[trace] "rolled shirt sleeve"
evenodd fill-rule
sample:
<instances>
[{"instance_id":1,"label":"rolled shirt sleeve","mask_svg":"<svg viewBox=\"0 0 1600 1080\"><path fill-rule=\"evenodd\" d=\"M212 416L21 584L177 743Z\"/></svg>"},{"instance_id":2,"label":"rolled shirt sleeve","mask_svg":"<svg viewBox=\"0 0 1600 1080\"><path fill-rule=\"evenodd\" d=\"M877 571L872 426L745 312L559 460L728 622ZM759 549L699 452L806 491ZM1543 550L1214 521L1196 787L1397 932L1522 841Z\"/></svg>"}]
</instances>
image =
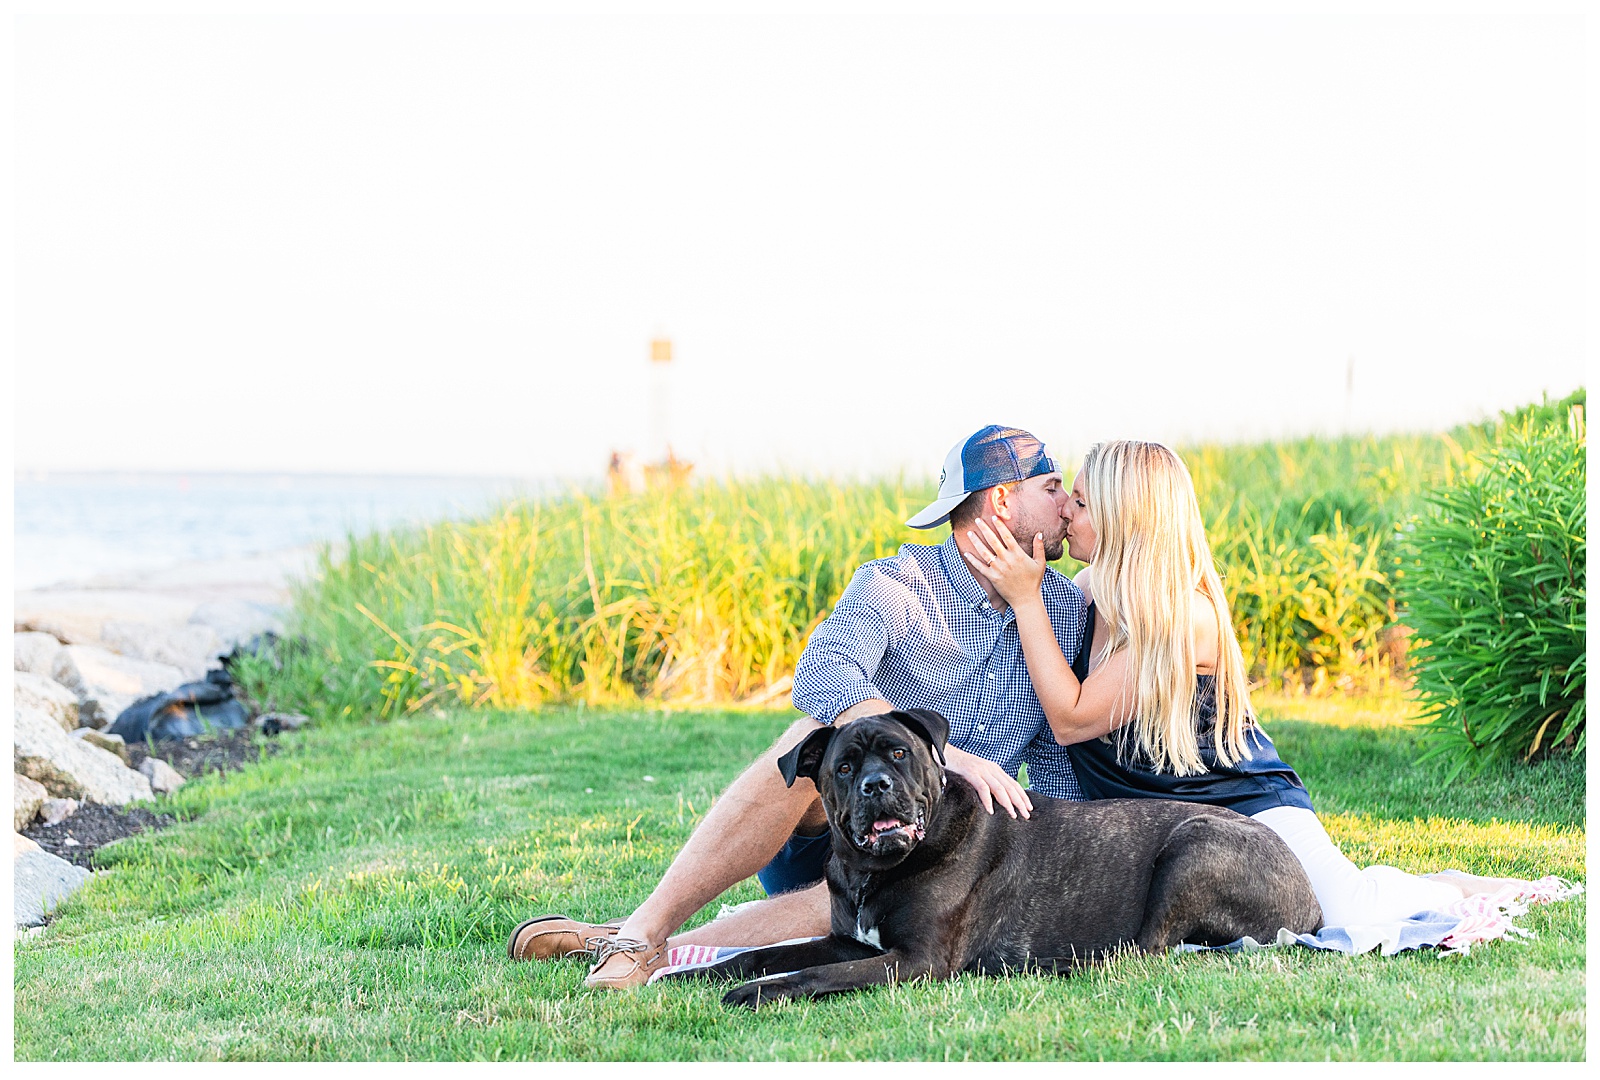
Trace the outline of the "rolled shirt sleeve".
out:
<instances>
[{"instance_id":1,"label":"rolled shirt sleeve","mask_svg":"<svg viewBox=\"0 0 1600 1080\"><path fill-rule=\"evenodd\" d=\"M905 588L884 576L870 564L857 570L833 611L812 634L796 667L792 697L794 707L826 725L834 722L841 713L863 701L874 698L891 699L873 679L892 643L896 625L904 627Z\"/></svg>"}]
</instances>

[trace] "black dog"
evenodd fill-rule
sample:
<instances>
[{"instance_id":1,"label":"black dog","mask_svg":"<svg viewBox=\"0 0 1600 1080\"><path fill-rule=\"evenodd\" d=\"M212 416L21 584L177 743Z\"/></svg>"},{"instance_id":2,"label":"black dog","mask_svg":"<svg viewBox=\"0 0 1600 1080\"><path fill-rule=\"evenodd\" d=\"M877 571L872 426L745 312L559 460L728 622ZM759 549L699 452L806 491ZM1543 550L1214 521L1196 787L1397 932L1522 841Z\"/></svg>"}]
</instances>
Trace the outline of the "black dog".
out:
<instances>
[{"instance_id":1,"label":"black dog","mask_svg":"<svg viewBox=\"0 0 1600 1080\"><path fill-rule=\"evenodd\" d=\"M1224 808L1166 800L1067 801L1034 795L1031 820L985 812L973 787L942 768L948 724L938 713L921 709L894 712L816 731L778 762L787 783L809 776L821 793L833 836L826 873L832 902L832 934L814 942L752 950L708 968L680 975L760 976L726 994L725 1004L751 1006L787 997L812 997L910 978L1032 970L1063 972L1122 950L1159 951L1181 943L1222 945L1247 935L1268 942L1282 927L1301 934L1320 929L1323 915L1298 860L1278 836L1264 825Z\"/></svg>"}]
</instances>

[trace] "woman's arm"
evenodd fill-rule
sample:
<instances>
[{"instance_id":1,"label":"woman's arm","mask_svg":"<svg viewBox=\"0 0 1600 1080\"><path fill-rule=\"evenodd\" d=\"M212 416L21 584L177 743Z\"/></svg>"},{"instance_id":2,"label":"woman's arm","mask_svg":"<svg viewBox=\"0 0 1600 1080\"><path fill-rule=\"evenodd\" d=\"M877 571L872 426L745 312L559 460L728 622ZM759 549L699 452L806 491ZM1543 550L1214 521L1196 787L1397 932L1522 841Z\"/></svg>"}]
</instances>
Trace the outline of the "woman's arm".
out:
<instances>
[{"instance_id":1,"label":"woman's arm","mask_svg":"<svg viewBox=\"0 0 1600 1080\"><path fill-rule=\"evenodd\" d=\"M1105 735L1125 723L1129 718L1118 706L1118 698L1128 675L1127 650L1117 650L1080 682L1062 653L1041 597L1014 606L1029 675L1057 742L1065 746Z\"/></svg>"},{"instance_id":2,"label":"woman's arm","mask_svg":"<svg viewBox=\"0 0 1600 1080\"><path fill-rule=\"evenodd\" d=\"M1040 587L1045 565L1043 536L1035 536L1031 558L1005 528L992 529L981 519L975 523L978 533L967 534L982 557L966 556L975 573L984 574L1013 608L1030 678L1057 742L1065 746L1107 734L1129 719L1116 705L1128 675L1126 650L1116 651L1080 682L1062 652L1044 604Z\"/></svg>"},{"instance_id":3,"label":"woman's arm","mask_svg":"<svg viewBox=\"0 0 1600 1080\"><path fill-rule=\"evenodd\" d=\"M1087 604L1093 604L1092 566L1084 566L1073 579L1074 583L1084 595Z\"/></svg>"}]
</instances>

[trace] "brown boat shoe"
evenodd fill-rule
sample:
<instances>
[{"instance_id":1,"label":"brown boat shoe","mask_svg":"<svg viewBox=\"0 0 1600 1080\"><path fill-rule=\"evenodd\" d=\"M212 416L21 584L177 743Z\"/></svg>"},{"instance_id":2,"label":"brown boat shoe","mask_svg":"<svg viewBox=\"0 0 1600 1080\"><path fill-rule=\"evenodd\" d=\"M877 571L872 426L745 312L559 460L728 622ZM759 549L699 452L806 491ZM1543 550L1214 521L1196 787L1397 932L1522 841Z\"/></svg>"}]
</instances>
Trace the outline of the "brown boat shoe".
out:
<instances>
[{"instance_id":1,"label":"brown boat shoe","mask_svg":"<svg viewBox=\"0 0 1600 1080\"><path fill-rule=\"evenodd\" d=\"M601 924L591 924L553 914L527 920L517 926L508 940L508 956L514 960L546 960L577 956L595 956L601 943L614 937L622 924L622 920Z\"/></svg>"},{"instance_id":2,"label":"brown boat shoe","mask_svg":"<svg viewBox=\"0 0 1600 1080\"><path fill-rule=\"evenodd\" d=\"M666 963L667 949L665 944L652 944L631 939L612 938L600 943L596 960L585 980L586 986L597 989L629 989L643 986L654 972Z\"/></svg>"}]
</instances>

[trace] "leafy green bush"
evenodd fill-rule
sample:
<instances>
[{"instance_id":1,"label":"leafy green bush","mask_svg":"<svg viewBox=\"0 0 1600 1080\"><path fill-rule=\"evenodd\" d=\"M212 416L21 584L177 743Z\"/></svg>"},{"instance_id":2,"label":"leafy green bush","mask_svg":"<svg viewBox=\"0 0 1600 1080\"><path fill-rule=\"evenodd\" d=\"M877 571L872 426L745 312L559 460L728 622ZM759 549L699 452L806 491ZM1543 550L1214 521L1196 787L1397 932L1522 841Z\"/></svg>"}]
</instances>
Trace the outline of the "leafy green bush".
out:
<instances>
[{"instance_id":1,"label":"leafy green bush","mask_svg":"<svg viewBox=\"0 0 1600 1080\"><path fill-rule=\"evenodd\" d=\"M1557 421L1534 413L1501 424L1495 443L1480 453L1456 482L1426 497L1434 511L1417 519L1407 542L1399 585L1407 622L1418 635L1411 652L1417 689L1430 723L1431 756L1454 758L1457 772L1468 764L1562 750L1580 754L1585 746L1585 427L1581 406Z\"/></svg>"},{"instance_id":2,"label":"leafy green bush","mask_svg":"<svg viewBox=\"0 0 1600 1080\"><path fill-rule=\"evenodd\" d=\"M1552 423L1565 424L1573 406L1586 407L1586 388L1580 387L1564 397L1551 402L1547 393L1540 402L1536 402L1503 412L1498 418L1460 427L1451 434L1466 444L1492 443L1502 430L1530 423L1539 428Z\"/></svg>"}]
</instances>

